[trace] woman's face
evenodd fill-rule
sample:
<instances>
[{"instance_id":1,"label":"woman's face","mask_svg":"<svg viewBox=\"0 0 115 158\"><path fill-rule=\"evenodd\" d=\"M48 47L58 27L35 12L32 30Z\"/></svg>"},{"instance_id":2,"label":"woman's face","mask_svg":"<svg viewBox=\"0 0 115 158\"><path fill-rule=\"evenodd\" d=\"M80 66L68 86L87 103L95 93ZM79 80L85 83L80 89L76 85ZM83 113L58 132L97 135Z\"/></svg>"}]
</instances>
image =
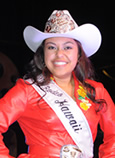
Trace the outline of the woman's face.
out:
<instances>
[{"instance_id":1,"label":"woman's face","mask_svg":"<svg viewBox=\"0 0 115 158\"><path fill-rule=\"evenodd\" d=\"M78 46L76 41L70 38L61 37L58 37L54 38L50 38L45 40L44 51L44 56L45 63L50 72L52 73L54 77L57 77L62 78L71 76L71 74L75 67L77 63L78 59Z\"/></svg>"}]
</instances>

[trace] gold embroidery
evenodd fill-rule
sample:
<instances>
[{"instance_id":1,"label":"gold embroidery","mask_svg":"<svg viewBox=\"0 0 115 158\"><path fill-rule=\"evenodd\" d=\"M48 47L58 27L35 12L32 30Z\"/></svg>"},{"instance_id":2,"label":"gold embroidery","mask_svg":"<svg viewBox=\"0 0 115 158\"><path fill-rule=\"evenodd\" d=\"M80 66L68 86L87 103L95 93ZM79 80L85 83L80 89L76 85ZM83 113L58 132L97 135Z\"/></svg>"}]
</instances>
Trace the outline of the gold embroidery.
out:
<instances>
[{"instance_id":1,"label":"gold embroidery","mask_svg":"<svg viewBox=\"0 0 115 158\"><path fill-rule=\"evenodd\" d=\"M80 103L80 107L86 111L90 108L91 104L87 95L86 91L83 86L79 84L79 89L77 90L78 94L78 98L81 102Z\"/></svg>"}]
</instances>

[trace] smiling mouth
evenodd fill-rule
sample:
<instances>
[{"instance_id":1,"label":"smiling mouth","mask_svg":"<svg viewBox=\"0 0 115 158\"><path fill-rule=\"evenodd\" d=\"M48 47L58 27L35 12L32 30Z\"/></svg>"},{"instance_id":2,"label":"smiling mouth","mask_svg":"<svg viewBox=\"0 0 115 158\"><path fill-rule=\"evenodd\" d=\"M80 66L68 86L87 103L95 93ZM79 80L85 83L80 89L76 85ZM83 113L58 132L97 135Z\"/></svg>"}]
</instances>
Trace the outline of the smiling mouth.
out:
<instances>
[{"instance_id":1,"label":"smiling mouth","mask_svg":"<svg viewBox=\"0 0 115 158\"><path fill-rule=\"evenodd\" d=\"M58 66L62 66L67 64L67 62L54 62L54 65Z\"/></svg>"}]
</instances>

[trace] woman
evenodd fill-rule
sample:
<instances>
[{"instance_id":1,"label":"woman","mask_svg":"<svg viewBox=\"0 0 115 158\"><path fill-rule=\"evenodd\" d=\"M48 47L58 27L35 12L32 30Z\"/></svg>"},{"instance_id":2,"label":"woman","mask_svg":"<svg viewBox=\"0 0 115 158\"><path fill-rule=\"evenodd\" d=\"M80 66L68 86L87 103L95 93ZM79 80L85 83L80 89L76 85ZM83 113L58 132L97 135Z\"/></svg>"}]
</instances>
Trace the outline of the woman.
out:
<instances>
[{"instance_id":1,"label":"woman","mask_svg":"<svg viewBox=\"0 0 115 158\"><path fill-rule=\"evenodd\" d=\"M31 50L36 52L34 58L30 63L28 67L28 72L23 79L19 79L16 84L0 101L0 114L1 118L0 125L0 132L3 133L7 130L10 124L17 120L26 137L26 142L29 146L28 154L21 154L19 158L57 158L61 157L63 158L70 157L77 158L75 157L92 158L93 156L93 143L96 139L98 123L104 133L103 143L99 149L99 157L104 158L108 157L111 158L115 157L115 119L114 112L115 108L112 100L108 93L101 83L94 81L94 72L88 57L95 53L99 49L101 42L101 35L98 29L93 24L85 24L81 26L77 25L67 10L63 11L54 11L48 19L44 32L42 32L30 26L26 27L24 31L24 38L26 43ZM0 141L0 158L5 157L10 158L10 156L7 149L2 141L2 135Z\"/></svg>"}]
</instances>

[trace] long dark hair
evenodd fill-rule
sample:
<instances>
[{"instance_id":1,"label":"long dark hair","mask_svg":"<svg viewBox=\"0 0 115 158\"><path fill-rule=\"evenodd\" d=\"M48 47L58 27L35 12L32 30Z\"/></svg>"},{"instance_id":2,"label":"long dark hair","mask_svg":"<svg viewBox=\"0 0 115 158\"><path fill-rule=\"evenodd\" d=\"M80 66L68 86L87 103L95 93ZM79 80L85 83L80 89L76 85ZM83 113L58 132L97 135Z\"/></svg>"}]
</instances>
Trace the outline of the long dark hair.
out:
<instances>
[{"instance_id":1,"label":"long dark hair","mask_svg":"<svg viewBox=\"0 0 115 158\"><path fill-rule=\"evenodd\" d=\"M95 97L96 95L95 88L87 82L85 81L88 79L95 80L95 74L94 69L90 60L86 55L82 47L80 42L78 41L76 41L78 46L78 52L79 54L78 61L74 70L75 74L77 78L80 82L85 88L87 90L87 94L90 99L94 102L96 106L95 107L96 112L99 112L103 107L106 103L105 100L101 99L96 100ZM26 68L27 72L25 76L24 75L24 79L32 78L34 83L36 82L39 87L43 85L48 84L50 81L50 76L51 74L47 67L45 66L44 57L44 41L37 50L35 54L34 53L34 57L27 66ZM40 80L39 82L38 77L41 74L43 74L44 78L41 82Z\"/></svg>"}]
</instances>

